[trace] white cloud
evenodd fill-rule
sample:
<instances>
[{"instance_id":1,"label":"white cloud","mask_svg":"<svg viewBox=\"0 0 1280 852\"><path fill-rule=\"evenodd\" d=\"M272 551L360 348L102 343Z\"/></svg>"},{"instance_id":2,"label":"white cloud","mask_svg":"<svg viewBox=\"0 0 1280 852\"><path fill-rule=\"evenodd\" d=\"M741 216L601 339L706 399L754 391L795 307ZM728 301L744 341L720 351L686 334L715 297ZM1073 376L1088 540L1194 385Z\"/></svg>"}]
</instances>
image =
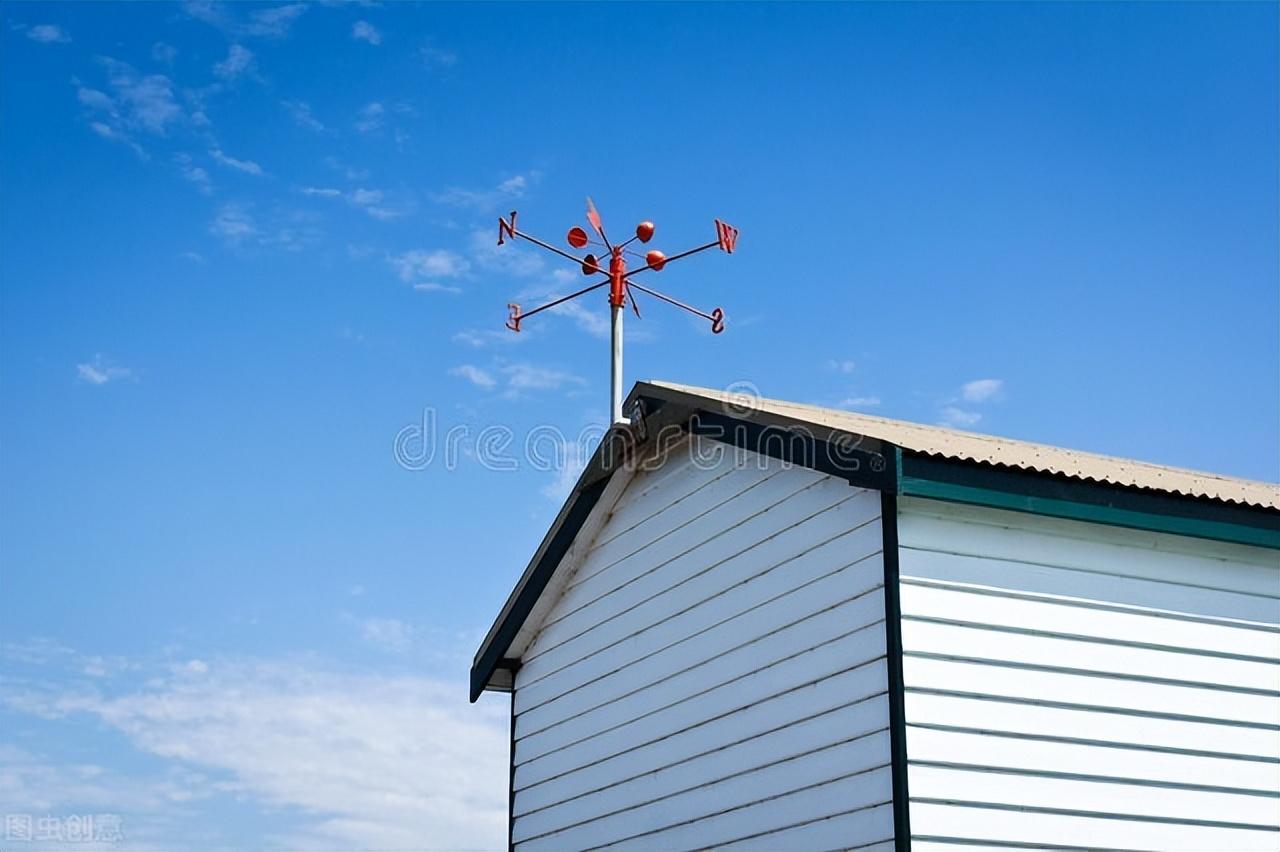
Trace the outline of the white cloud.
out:
<instances>
[{"instance_id":1,"label":"white cloud","mask_svg":"<svg viewBox=\"0 0 1280 852\"><path fill-rule=\"evenodd\" d=\"M361 20L354 23L352 29L352 38L359 41L364 41L372 45L377 45L381 44L382 36L378 29L368 22Z\"/></svg>"},{"instance_id":2,"label":"white cloud","mask_svg":"<svg viewBox=\"0 0 1280 852\"><path fill-rule=\"evenodd\" d=\"M253 161L236 159L227 155L219 148L212 148L209 153L213 160L226 167L256 176L262 176L264 172L260 165Z\"/></svg>"},{"instance_id":3,"label":"white cloud","mask_svg":"<svg viewBox=\"0 0 1280 852\"><path fill-rule=\"evenodd\" d=\"M252 36L279 37L286 35L293 24L307 8L305 3L294 3L252 12L245 27L245 32Z\"/></svg>"},{"instance_id":4,"label":"white cloud","mask_svg":"<svg viewBox=\"0 0 1280 852\"><path fill-rule=\"evenodd\" d=\"M116 141L129 147L141 159L146 160L150 158L141 146L128 135L102 122L95 121L90 123L91 130L100 137L112 141Z\"/></svg>"},{"instance_id":5,"label":"white cloud","mask_svg":"<svg viewBox=\"0 0 1280 852\"><path fill-rule=\"evenodd\" d=\"M396 203L387 203L386 193L381 190L362 188L357 188L348 192L328 187L304 187L299 191L308 196L331 198L343 198L352 205L360 209L370 216L381 221L388 221L408 215L413 209L412 202L401 199Z\"/></svg>"},{"instance_id":6,"label":"white cloud","mask_svg":"<svg viewBox=\"0 0 1280 852\"><path fill-rule=\"evenodd\" d=\"M486 389L493 389L496 385L496 381L490 373L473 365L466 364L450 369L449 374L465 379L478 387Z\"/></svg>"},{"instance_id":7,"label":"white cloud","mask_svg":"<svg viewBox=\"0 0 1280 852\"><path fill-rule=\"evenodd\" d=\"M281 104L300 127L317 132L323 132L325 128L324 124L314 117L308 104L304 102L284 100Z\"/></svg>"},{"instance_id":8,"label":"white cloud","mask_svg":"<svg viewBox=\"0 0 1280 852\"><path fill-rule=\"evenodd\" d=\"M425 279L454 278L464 275L469 271L470 265L466 259L457 253L444 249L435 250L412 250L399 255L390 255L387 259L401 280L407 283L416 283Z\"/></svg>"},{"instance_id":9,"label":"white cloud","mask_svg":"<svg viewBox=\"0 0 1280 852\"><path fill-rule=\"evenodd\" d=\"M607 340L611 334L611 324L608 311L604 309L602 300L597 300L596 311L578 300L573 300L550 309L550 312L571 318L579 328L594 337Z\"/></svg>"},{"instance_id":10,"label":"white cloud","mask_svg":"<svg viewBox=\"0 0 1280 852\"><path fill-rule=\"evenodd\" d=\"M223 80L232 81L252 71L254 66L254 57L253 52L239 44L232 44L229 48L227 57L213 65L213 73Z\"/></svg>"},{"instance_id":11,"label":"white cloud","mask_svg":"<svg viewBox=\"0 0 1280 852\"><path fill-rule=\"evenodd\" d=\"M321 187L309 187L303 187L299 190L305 195L319 197L337 198L343 195L342 191L337 189Z\"/></svg>"},{"instance_id":12,"label":"white cloud","mask_svg":"<svg viewBox=\"0 0 1280 852\"><path fill-rule=\"evenodd\" d=\"M195 263L203 264L205 260L204 256L197 252L191 251L186 251L181 254L182 257Z\"/></svg>"},{"instance_id":13,"label":"white cloud","mask_svg":"<svg viewBox=\"0 0 1280 852\"><path fill-rule=\"evenodd\" d=\"M363 640L384 650L400 653L409 651L413 644L415 633L413 627L400 620L392 618L369 618L360 623Z\"/></svg>"},{"instance_id":14,"label":"white cloud","mask_svg":"<svg viewBox=\"0 0 1280 852\"><path fill-rule=\"evenodd\" d=\"M178 49L164 42L157 42L152 47L150 53L152 59L171 66L178 53Z\"/></svg>"},{"instance_id":15,"label":"white cloud","mask_svg":"<svg viewBox=\"0 0 1280 852\"><path fill-rule=\"evenodd\" d=\"M379 130L383 126L386 110L383 104L375 101L367 104L358 111L355 129L362 133L369 133Z\"/></svg>"},{"instance_id":16,"label":"white cloud","mask_svg":"<svg viewBox=\"0 0 1280 852\"><path fill-rule=\"evenodd\" d=\"M219 208L209 226L210 233L220 238L229 246L236 249L252 246L297 251L314 244L319 236L306 212L274 210L268 213L266 225L260 225L248 205L229 201Z\"/></svg>"},{"instance_id":17,"label":"white cloud","mask_svg":"<svg viewBox=\"0 0 1280 852\"><path fill-rule=\"evenodd\" d=\"M980 379L965 383L962 388L962 396L965 401L976 403L983 402L996 397L1002 392L1003 381L999 379Z\"/></svg>"},{"instance_id":18,"label":"white cloud","mask_svg":"<svg viewBox=\"0 0 1280 852\"><path fill-rule=\"evenodd\" d=\"M99 57L99 61L106 70L112 95L77 85L77 97L83 105L101 114L101 122L111 128L117 136L126 137L125 131L143 130L163 137L170 126L183 120L185 116L182 108L174 98L172 81L164 75L139 75L132 66L108 57Z\"/></svg>"},{"instance_id":19,"label":"white cloud","mask_svg":"<svg viewBox=\"0 0 1280 852\"><path fill-rule=\"evenodd\" d=\"M856 368L855 362L851 360L846 360L830 359L827 363L827 368L834 371L844 374L848 374L854 372Z\"/></svg>"},{"instance_id":20,"label":"white cloud","mask_svg":"<svg viewBox=\"0 0 1280 852\"><path fill-rule=\"evenodd\" d=\"M116 365L107 360L100 354L95 354L90 361L77 364L76 366L78 379L94 386L101 386L113 381L125 379L136 379L134 370Z\"/></svg>"},{"instance_id":21,"label":"white cloud","mask_svg":"<svg viewBox=\"0 0 1280 852\"><path fill-rule=\"evenodd\" d=\"M254 11L244 18L239 17L233 9L237 4L230 4L208 0L188 0L183 5L188 15L211 25L232 36L278 38L286 36L294 23L306 9L306 3L293 3Z\"/></svg>"},{"instance_id":22,"label":"white cloud","mask_svg":"<svg viewBox=\"0 0 1280 852\"><path fill-rule=\"evenodd\" d=\"M191 157L184 153L174 155L174 161L182 177L196 187L199 192L207 195L212 193L211 181L208 172L202 167L195 165Z\"/></svg>"},{"instance_id":23,"label":"white cloud","mask_svg":"<svg viewBox=\"0 0 1280 852\"><path fill-rule=\"evenodd\" d=\"M51 24L41 24L32 26L26 30L26 34L29 39L41 43L68 43L72 41L69 34L59 26Z\"/></svg>"},{"instance_id":24,"label":"white cloud","mask_svg":"<svg viewBox=\"0 0 1280 852\"><path fill-rule=\"evenodd\" d=\"M428 45L420 48L419 53L422 60L427 66L442 67L450 67L456 64L457 60L456 54L450 51Z\"/></svg>"},{"instance_id":25,"label":"white cloud","mask_svg":"<svg viewBox=\"0 0 1280 852\"><path fill-rule=\"evenodd\" d=\"M879 406L881 403L881 398L874 396L854 396L845 398L838 403L838 407L849 409L861 409Z\"/></svg>"},{"instance_id":26,"label":"white cloud","mask_svg":"<svg viewBox=\"0 0 1280 852\"><path fill-rule=\"evenodd\" d=\"M943 425L955 427L969 427L977 425L982 419L982 413L951 406L943 407L941 421Z\"/></svg>"},{"instance_id":27,"label":"white cloud","mask_svg":"<svg viewBox=\"0 0 1280 852\"><path fill-rule=\"evenodd\" d=\"M451 187L432 196L434 200L443 204L471 209L480 212L487 212L502 204L521 198L542 177L539 171L532 171L526 174L518 174L503 180L493 188L480 190Z\"/></svg>"},{"instance_id":28,"label":"white cloud","mask_svg":"<svg viewBox=\"0 0 1280 852\"><path fill-rule=\"evenodd\" d=\"M441 292L453 294L458 294L462 292L461 288L455 286L442 284L435 282L418 282L413 285L414 290L420 292Z\"/></svg>"},{"instance_id":29,"label":"white cloud","mask_svg":"<svg viewBox=\"0 0 1280 852\"><path fill-rule=\"evenodd\" d=\"M570 386L581 386L586 384L585 380L575 375L565 372L539 367L526 363L517 363L503 366L499 370L506 378L508 393L515 393L528 390L557 390Z\"/></svg>"},{"instance_id":30,"label":"white cloud","mask_svg":"<svg viewBox=\"0 0 1280 852\"><path fill-rule=\"evenodd\" d=\"M252 216L243 206L237 204L229 203L224 205L219 209L210 225L210 232L233 245L238 245L247 240L254 239L260 236L260 232Z\"/></svg>"},{"instance_id":31,"label":"white cloud","mask_svg":"<svg viewBox=\"0 0 1280 852\"><path fill-rule=\"evenodd\" d=\"M40 797L53 802L116 801L134 826L145 827L160 849L190 846L189 825L168 819L175 801L193 801L218 790L233 794L241 807L254 807L264 815L289 810L291 836L278 838L281 848L332 849L431 849L498 848L505 842L508 722L505 703L491 700L468 705L465 684L417 676L396 676L341 670L311 661L224 659L182 664L155 673L141 685L97 680L51 691L47 684L7 684L3 699L13 711L41 716L43 724L72 726L84 718L123 734L134 747L170 769L166 788L120 802L122 779L99 770L47 772L31 757L3 751L4 764L24 766L19 785L36 791L17 802L40 813L50 808L29 805ZM372 637L398 640L400 634L389 619L372 627Z\"/></svg>"}]
</instances>

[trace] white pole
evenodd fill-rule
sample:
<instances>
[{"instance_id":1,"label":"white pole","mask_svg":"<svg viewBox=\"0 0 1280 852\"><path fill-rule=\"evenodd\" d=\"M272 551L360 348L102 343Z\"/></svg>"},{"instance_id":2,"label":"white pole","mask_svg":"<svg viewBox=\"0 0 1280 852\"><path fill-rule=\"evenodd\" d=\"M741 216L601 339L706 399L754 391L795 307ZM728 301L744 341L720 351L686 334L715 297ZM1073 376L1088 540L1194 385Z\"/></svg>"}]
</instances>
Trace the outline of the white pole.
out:
<instances>
[{"instance_id":1,"label":"white pole","mask_svg":"<svg viewBox=\"0 0 1280 852\"><path fill-rule=\"evenodd\" d=\"M624 307L613 305L611 309L612 316L611 327L612 356L611 361L611 408L612 424L624 422L622 407L623 398L622 393L623 323Z\"/></svg>"}]
</instances>

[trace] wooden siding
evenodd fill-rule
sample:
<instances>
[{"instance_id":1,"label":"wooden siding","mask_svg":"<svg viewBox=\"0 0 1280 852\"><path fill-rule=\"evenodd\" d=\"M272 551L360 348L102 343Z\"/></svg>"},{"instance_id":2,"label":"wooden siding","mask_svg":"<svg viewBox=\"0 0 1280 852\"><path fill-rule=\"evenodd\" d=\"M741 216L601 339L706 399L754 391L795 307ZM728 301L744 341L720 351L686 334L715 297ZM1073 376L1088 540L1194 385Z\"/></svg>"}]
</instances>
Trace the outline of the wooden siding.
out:
<instances>
[{"instance_id":1,"label":"wooden siding","mask_svg":"<svg viewBox=\"0 0 1280 852\"><path fill-rule=\"evenodd\" d=\"M880 497L841 480L726 447L718 464L693 464L687 452L675 453L660 469L636 474L539 627L515 679L513 843L519 850L587 849L614 844L633 849L874 847L892 839Z\"/></svg>"},{"instance_id":2,"label":"wooden siding","mask_svg":"<svg viewBox=\"0 0 1280 852\"><path fill-rule=\"evenodd\" d=\"M899 521L902 625L912 848L953 852L967 847L1273 850L1280 846L1280 564L1274 551L920 500L902 500Z\"/></svg>"}]
</instances>

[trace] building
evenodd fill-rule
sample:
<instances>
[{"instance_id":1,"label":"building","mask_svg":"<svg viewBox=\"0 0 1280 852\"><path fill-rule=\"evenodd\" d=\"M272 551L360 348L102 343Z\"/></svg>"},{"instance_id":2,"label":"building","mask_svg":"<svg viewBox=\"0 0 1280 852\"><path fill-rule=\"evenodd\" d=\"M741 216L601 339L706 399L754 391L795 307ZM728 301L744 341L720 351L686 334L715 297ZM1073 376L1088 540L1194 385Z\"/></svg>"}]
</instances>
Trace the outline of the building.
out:
<instances>
[{"instance_id":1,"label":"building","mask_svg":"<svg viewBox=\"0 0 1280 852\"><path fill-rule=\"evenodd\" d=\"M628 848L886 849L1045 848L1276 850L1280 842L1280 487L856 414L659 383L639 383L627 401L632 427L617 430L592 459L478 651L471 673L472 701L485 689L512 693L511 844L519 851Z\"/></svg>"}]
</instances>

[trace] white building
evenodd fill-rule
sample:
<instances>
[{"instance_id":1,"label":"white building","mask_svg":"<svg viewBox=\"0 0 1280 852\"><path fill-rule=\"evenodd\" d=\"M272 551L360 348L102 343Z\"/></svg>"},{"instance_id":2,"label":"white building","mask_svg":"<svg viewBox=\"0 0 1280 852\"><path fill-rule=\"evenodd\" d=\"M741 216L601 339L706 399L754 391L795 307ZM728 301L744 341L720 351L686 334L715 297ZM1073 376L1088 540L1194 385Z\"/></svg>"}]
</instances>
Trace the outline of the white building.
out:
<instances>
[{"instance_id":1,"label":"white building","mask_svg":"<svg viewBox=\"0 0 1280 852\"><path fill-rule=\"evenodd\" d=\"M753 848L765 849L1048 848L1277 850L1280 838L1280 487L784 402L733 399L715 391L641 382L627 401L634 422L597 451L487 636L471 671L472 699L485 689L512 693L511 844L518 850Z\"/></svg>"}]
</instances>

